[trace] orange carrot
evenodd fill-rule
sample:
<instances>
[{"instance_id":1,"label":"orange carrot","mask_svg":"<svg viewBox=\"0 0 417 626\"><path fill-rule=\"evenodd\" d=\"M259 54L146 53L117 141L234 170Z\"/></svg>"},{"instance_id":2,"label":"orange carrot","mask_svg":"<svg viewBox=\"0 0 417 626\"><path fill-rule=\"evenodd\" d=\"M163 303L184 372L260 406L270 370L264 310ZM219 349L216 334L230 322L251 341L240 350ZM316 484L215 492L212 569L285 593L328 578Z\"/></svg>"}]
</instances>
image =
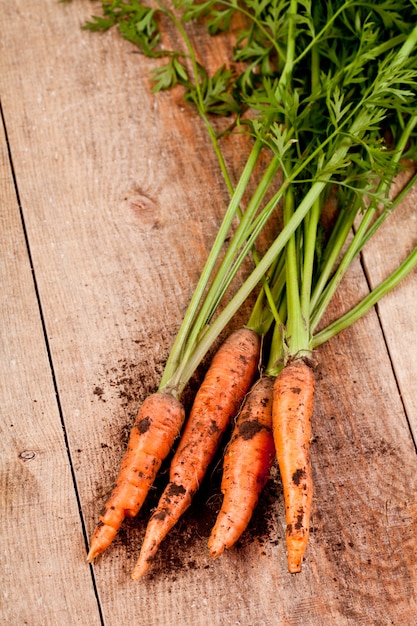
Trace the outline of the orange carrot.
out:
<instances>
[{"instance_id":1,"label":"orange carrot","mask_svg":"<svg viewBox=\"0 0 417 626\"><path fill-rule=\"evenodd\" d=\"M129 438L127 449L122 459L116 483L91 540L90 548L87 558L90 563L108 547L114 538L125 517L132 517L136 516L145 499L163 460L167 456L173 445L175 438L179 435L185 416L183 405L170 394L160 393L154 393L145 399L138 413Z\"/></svg>"},{"instance_id":2,"label":"orange carrot","mask_svg":"<svg viewBox=\"0 0 417 626\"><path fill-rule=\"evenodd\" d=\"M265 375L253 385L237 418L230 442L225 453L221 489L224 496L222 506L209 539L208 545L211 556L215 558L237 541L246 528L258 501L259 496L269 477L270 470L275 458L275 450L272 432L272 399L274 378Z\"/></svg>"},{"instance_id":3,"label":"orange carrot","mask_svg":"<svg viewBox=\"0 0 417 626\"><path fill-rule=\"evenodd\" d=\"M311 368L302 360L296 360L289 363L278 375L274 385L273 404L273 431L276 451L283 487L286 518L286 539L289 573L301 572L301 566L308 542L313 489L310 459L311 420L313 411L315 384L315 377Z\"/></svg>"},{"instance_id":4,"label":"orange carrot","mask_svg":"<svg viewBox=\"0 0 417 626\"><path fill-rule=\"evenodd\" d=\"M161 542L191 503L194 496L217 449L224 431L237 412L248 390L256 373L260 354L260 339L256 333L248 329L242 328L230 335L216 353L196 396L177 450L171 463L169 482L159 501L159 503L148 524L139 559L132 574L133 579L138 579L148 570Z\"/></svg>"}]
</instances>

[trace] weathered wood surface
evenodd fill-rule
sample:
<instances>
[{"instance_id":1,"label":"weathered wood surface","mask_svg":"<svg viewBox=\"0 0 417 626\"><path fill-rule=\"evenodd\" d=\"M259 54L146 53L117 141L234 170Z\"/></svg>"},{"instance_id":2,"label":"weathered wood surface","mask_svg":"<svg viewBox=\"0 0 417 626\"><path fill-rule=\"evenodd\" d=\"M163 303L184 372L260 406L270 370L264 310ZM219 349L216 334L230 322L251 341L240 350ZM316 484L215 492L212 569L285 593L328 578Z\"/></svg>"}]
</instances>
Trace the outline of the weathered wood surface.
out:
<instances>
[{"instance_id":1,"label":"weathered wood surface","mask_svg":"<svg viewBox=\"0 0 417 626\"><path fill-rule=\"evenodd\" d=\"M215 625L268 626L348 624L411 624L417 621L417 459L410 430L417 434L416 377L416 276L415 272L374 311L321 350L312 452L316 487L312 537L302 575L290 576L286 571L282 498L278 477L271 480L249 530L238 547L212 563L206 552L207 533L219 500L214 470L211 501L199 498L167 540L149 577L136 584L129 577L155 494L135 522L126 523L110 550L91 567L85 563L86 543L114 477L137 406L155 386L220 219L227 196L200 121L171 94L152 96L147 78L151 66L114 33L94 37L79 29L96 5L80 0L67 4L42 0L0 0L0 86L6 138L1 136L1 257L0 486L1 492L0 623L37 626L84 624L167 626ZM416 240L416 189L401 208L402 220L387 225L386 233L364 254L369 283L378 283ZM333 307L333 313L355 301L367 288L362 266L357 262Z\"/></svg>"}]
</instances>

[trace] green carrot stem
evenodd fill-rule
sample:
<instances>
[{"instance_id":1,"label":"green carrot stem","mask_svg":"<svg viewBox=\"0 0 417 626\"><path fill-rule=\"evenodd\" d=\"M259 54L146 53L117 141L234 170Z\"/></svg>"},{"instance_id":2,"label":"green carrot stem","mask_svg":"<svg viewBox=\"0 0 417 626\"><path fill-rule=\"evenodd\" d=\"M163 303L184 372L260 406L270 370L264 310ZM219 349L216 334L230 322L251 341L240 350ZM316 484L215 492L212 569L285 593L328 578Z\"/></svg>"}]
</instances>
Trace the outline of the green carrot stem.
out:
<instances>
[{"instance_id":1,"label":"green carrot stem","mask_svg":"<svg viewBox=\"0 0 417 626\"><path fill-rule=\"evenodd\" d=\"M417 169L407 183L396 196L394 200L390 203L389 207L380 214L369 227L364 235L363 240L362 246L363 248L380 227L383 223L392 213L396 208L404 199L411 189L417 182Z\"/></svg>"},{"instance_id":2,"label":"green carrot stem","mask_svg":"<svg viewBox=\"0 0 417 626\"><path fill-rule=\"evenodd\" d=\"M203 326L210 320L248 253L253 250L256 238L253 236L251 223L272 183L279 168L279 160L273 157L260 182L250 200L245 212L240 215L240 222L228 246L223 259L214 277L205 301L202 305L199 315L196 321L196 327ZM259 262L258 256L255 252L254 259L255 263ZM196 337L190 336L190 345Z\"/></svg>"},{"instance_id":3,"label":"green carrot stem","mask_svg":"<svg viewBox=\"0 0 417 626\"><path fill-rule=\"evenodd\" d=\"M291 83L291 79L293 72L295 52L296 34L296 24L298 4L298 0L291 0L288 10L289 19L288 22L288 30L285 63L279 79L277 90L276 92L278 96L281 90L286 88L287 85Z\"/></svg>"},{"instance_id":4,"label":"green carrot stem","mask_svg":"<svg viewBox=\"0 0 417 626\"><path fill-rule=\"evenodd\" d=\"M287 314L287 320L286 325L288 350L290 355L300 355L306 350L308 350L309 340L305 323L302 314L300 297L299 274L299 252L296 243L296 232L294 232L287 242L285 255L286 265L286 276ZM284 202L284 215L285 223L288 223L294 213L294 197L292 185L287 190ZM314 206L319 200L318 196L312 206Z\"/></svg>"},{"instance_id":5,"label":"green carrot stem","mask_svg":"<svg viewBox=\"0 0 417 626\"><path fill-rule=\"evenodd\" d=\"M260 282L271 266L278 255L284 248L288 240L300 224L316 199L325 188L326 182L321 181L313 184L288 223L278 235L258 264L246 279L228 303L204 333L202 337L196 344L192 353L180 363L170 379L165 377L160 390L172 390L179 395L210 347L250 294Z\"/></svg>"},{"instance_id":6,"label":"green carrot stem","mask_svg":"<svg viewBox=\"0 0 417 626\"><path fill-rule=\"evenodd\" d=\"M267 278L263 279L267 282L269 289L265 289L265 284L260 291L247 323L246 326L257 332L258 334L263 335L268 331L273 322L279 325L283 324L283 319L277 306L285 287L285 257L283 253L275 259L274 266L268 274Z\"/></svg>"},{"instance_id":7,"label":"green carrot stem","mask_svg":"<svg viewBox=\"0 0 417 626\"><path fill-rule=\"evenodd\" d=\"M398 68L402 67L410 56L415 51L417 44L417 24L408 36L395 56L391 66L393 73Z\"/></svg>"},{"instance_id":8,"label":"green carrot stem","mask_svg":"<svg viewBox=\"0 0 417 626\"><path fill-rule=\"evenodd\" d=\"M310 334L309 324L310 316L310 303L312 288L316 246L317 232L321 209L321 199L319 196L314 203L311 210L307 215L305 219L304 236L304 253L302 273L301 298L301 314L305 324L307 336ZM319 46L315 45L312 49L311 54L311 89L313 93L319 87L320 81L320 59ZM314 10L315 17L317 17L319 10L317 5Z\"/></svg>"},{"instance_id":9,"label":"green carrot stem","mask_svg":"<svg viewBox=\"0 0 417 626\"><path fill-rule=\"evenodd\" d=\"M395 288L417 265L417 246L399 267L378 286L373 290L359 303L348 312L332 323L314 335L312 339L312 348L316 348L335 336L361 318L384 296Z\"/></svg>"},{"instance_id":10,"label":"green carrot stem","mask_svg":"<svg viewBox=\"0 0 417 626\"><path fill-rule=\"evenodd\" d=\"M312 334L317 327L340 283L346 272L351 265L354 259L362 248L365 235L368 228L373 219L376 209L372 205L365 213L355 234L349 246L336 271L332 278L323 291L316 307L312 313L310 322Z\"/></svg>"},{"instance_id":11,"label":"green carrot stem","mask_svg":"<svg viewBox=\"0 0 417 626\"><path fill-rule=\"evenodd\" d=\"M388 193L390 182L385 180L380 183L377 192L373 201L363 216L359 226L356 231L348 248L339 264L338 268L331 279L327 284L320 294L320 297L314 299L315 307L311 313L310 320L311 333L314 333L341 281L354 259L369 239L371 234L375 233L377 228L381 226L385 218L381 218L375 221L372 227L372 225L377 209L375 198L381 198ZM392 158L394 162L399 162L404 149L417 123L417 116L412 116L408 122L397 144L397 148L393 154ZM347 236L347 229L343 232ZM321 288L323 281L320 281ZM341 239L338 243L340 247Z\"/></svg>"},{"instance_id":12,"label":"green carrot stem","mask_svg":"<svg viewBox=\"0 0 417 626\"><path fill-rule=\"evenodd\" d=\"M275 324L270 347L270 351L267 365L265 369L265 375L276 377L283 368L284 367L288 357L288 351L286 347L287 344L286 331L285 325L281 324Z\"/></svg>"},{"instance_id":13,"label":"green carrot stem","mask_svg":"<svg viewBox=\"0 0 417 626\"><path fill-rule=\"evenodd\" d=\"M191 332L208 284L226 239L229 233L232 222L236 215L237 208L239 207L248 182L251 176L263 144L259 140L254 143L251 152L231 200L219 229L207 260L195 289L183 320L173 345L161 379L160 388L163 388L176 370L183 356L184 348Z\"/></svg>"},{"instance_id":14,"label":"green carrot stem","mask_svg":"<svg viewBox=\"0 0 417 626\"><path fill-rule=\"evenodd\" d=\"M313 205L312 209L306 217L305 222L304 251L303 268L301 292L301 314L305 324L307 333L309 336L310 316L310 305L312 288L316 241L318 224L320 216L321 206L320 198L317 198Z\"/></svg>"},{"instance_id":15,"label":"green carrot stem","mask_svg":"<svg viewBox=\"0 0 417 626\"><path fill-rule=\"evenodd\" d=\"M315 324L314 313L318 307L318 303L323 293L345 243L358 213L359 207L361 203L360 198L356 200L349 209L342 208L325 249L323 257L324 262L321 269L320 274L316 281L310 301L309 306L309 310L310 326Z\"/></svg>"}]
</instances>

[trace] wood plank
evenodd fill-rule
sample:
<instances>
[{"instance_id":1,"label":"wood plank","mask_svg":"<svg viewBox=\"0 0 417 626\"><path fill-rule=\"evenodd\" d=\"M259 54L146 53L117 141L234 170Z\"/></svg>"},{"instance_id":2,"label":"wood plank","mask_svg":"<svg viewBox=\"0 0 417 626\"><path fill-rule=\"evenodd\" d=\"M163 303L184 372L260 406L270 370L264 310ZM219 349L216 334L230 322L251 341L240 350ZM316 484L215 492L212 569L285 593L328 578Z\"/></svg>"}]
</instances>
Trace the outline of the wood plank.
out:
<instances>
[{"instance_id":1,"label":"wood plank","mask_svg":"<svg viewBox=\"0 0 417 626\"><path fill-rule=\"evenodd\" d=\"M85 547L81 522L44 337L25 240L8 159L7 147L2 125L0 132L0 199L1 213L0 246L1 253L0 276L1 291L0 306L0 501L0 624L30 624L41 626L56 624L100 624L99 613L91 575L83 562ZM83 588L83 600L80 604L79 588ZM66 584L71 579L77 584Z\"/></svg>"},{"instance_id":2,"label":"wood plank","mask_svg":"<svg viewBox=\"0 0 417 626\"><path fill-rule=\"evenodd\" d=\"M385 337L391 356L396 378L415 442L417 442L417 399L414 390L416 375L416 363L414 347L417 335L417 317L411 313L417 308L417 273L415 269L394 291L386 296L378 305L378 310ZM364 251L365 266L371 287L374 287L394 271L417 244L417 217L415 209L417 200L417 188L414 187L405 200L386 221L376 237L372 239ZM399 191L409 176L409 172L404 172L399 177L392 191L393 196Z\"/></svg>"},{"instance_id":3,"label":"wood plank","mask_svg":"<svg viewBox=\"0 0 417 626\"><path fill-rule=\"evenodd\" d=\"M91 532L115 474L138 403L155 385L219 222L226 194L201 123L174 95L152 96L146 75L153 63L144 60L113 32L100 37L81 32L79 26L91 13L91 5L80 0L67 5L34 0L29 11L24 0L0 1L5 25L2 45L2 99L16 171L74 471L87 529ZM137 520L125 523L115 543L93 568L105 624L120 626L132 622L155 626L298 624L312 625L413 623L416 612L416 458L377 315L375 311L321 350L313 454L316 490L312 538L302 576L286 574L282 493L277 475L270 481L251 526L238 546L213 563L207 555L206 540L219 502L219 474L214 468L195 503L164 544L150 576L137 584L129 579L148 515L164 482L164 475ZM332 309L334 314L367 289L358 264ZM68 553L70 568L88 571L83 554ZM70 573L66 585L79 590L80 574ZM68 533L62 522L57 535ZM63 475L70 470L58 466L57 472ZM75 531L67 535L80 542Z\"/></svg>"}]
</instances>

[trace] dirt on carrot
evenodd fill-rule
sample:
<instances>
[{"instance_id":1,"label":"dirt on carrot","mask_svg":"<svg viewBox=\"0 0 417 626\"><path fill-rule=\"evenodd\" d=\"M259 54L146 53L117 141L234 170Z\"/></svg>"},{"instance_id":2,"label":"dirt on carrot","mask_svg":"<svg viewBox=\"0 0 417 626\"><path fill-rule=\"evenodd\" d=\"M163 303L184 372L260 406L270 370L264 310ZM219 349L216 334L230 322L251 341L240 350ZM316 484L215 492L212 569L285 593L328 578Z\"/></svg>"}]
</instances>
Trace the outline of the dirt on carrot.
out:
<instances>
[{"instance_id":1,"label":"dirt on carrot","mask_svg":"<svg viewBox=\"0 0 417 626\"><path fill-rule=\"evenodd\" d=\"M208 543L210 555L215 558L228 548L235 544L247 527L258 501L259 496L269 477L270 470L275 459L275 450L272 432L272 401L274 378L265 376L255 383L247 396L236 421L230 442L225 453L221 489L224 496L222 505Z\"/></svg>"},{"instance_id":2,"label":"dirt on carrot","mask_svg":"<svg viewBox=\"0 0 417 626\"><path fill-rule=\"evenodd\" d=\"M315 377L313 369L300 359L289 363L276 378L273 395L273 430L276 452L283 486L286 520L286 538L289 573L301 572L302 562L307 546L310 528L310 516L312 504L313 488L310 459L311 421L314 403Z\"/></svg>"}]
</instances>

